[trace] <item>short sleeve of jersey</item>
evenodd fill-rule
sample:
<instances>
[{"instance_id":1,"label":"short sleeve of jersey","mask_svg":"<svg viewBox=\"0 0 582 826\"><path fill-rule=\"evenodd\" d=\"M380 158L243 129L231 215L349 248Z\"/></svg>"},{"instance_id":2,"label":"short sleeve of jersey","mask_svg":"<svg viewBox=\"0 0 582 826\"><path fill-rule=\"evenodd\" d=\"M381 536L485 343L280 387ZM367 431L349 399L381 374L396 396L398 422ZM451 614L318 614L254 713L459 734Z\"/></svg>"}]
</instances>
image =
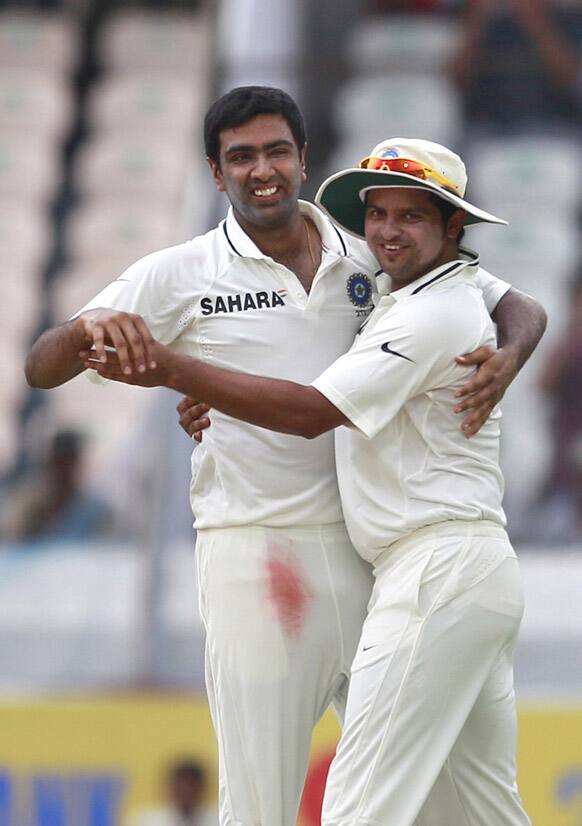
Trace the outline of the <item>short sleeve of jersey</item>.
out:
<instances>
[{"instance_id":1,"label":"short sleeve of jersey","mask_svg":"<svg viewBox=\"0 0 582 826\"><path fill-rule=\"evenodd\" d=\"M455 356L474 348L483 329L478 312L465 314L447 304L446 300L428 301L412 299L394 307L369 331L365 328L348 353L338 359L311 384L339 409L366 438L372 438L394 418L407 401L424 392L447 383L453 375Z\"/></svg>"},{"instance_id":2,"label":"short sleeve of jersey","mask_svg":"<svg viewBox=\"0 0 582 826\"><path fill-rule=\"evenodd\" d=\"M476 286L481 290L485 304L490 315L493 313L498 303L511 287L509 283L494 276L484 269L479 268L476 275Z\"/></svg>"},{"instance_id":3,"label":"short sleeve of jersey","mask_svg":"<svg viewBox=\"0 0 582 826\"><path fill-rule=\"evenodd\" d=\"M197 252L193 241L153 253L135 262L115 281L106 287L80 310L76 315L88 310L103 307L142 315L154 338L164 344L170 344L178 337L197 304L203 286L201 282L204 272L202 254Z\"/></svg>"}]
</instances>

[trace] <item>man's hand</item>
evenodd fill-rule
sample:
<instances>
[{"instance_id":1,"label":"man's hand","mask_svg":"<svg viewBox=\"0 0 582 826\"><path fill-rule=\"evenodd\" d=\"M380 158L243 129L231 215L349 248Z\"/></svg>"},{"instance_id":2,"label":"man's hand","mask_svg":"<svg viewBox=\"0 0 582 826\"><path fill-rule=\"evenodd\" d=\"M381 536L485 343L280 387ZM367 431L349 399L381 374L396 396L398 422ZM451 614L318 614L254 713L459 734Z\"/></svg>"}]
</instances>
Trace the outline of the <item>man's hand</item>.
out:
<instances>
[{"instance_id":1,"label":"man's hand","mask_svg":"<svg viewBox=\"0 0 582 826\"><path fill-rule=\"evenodd\" d=\"M116 310L100 308L88 311L80 315L76 320L77 325L82 329L87 347L93 347L95 360L103 364L112 362L108 357L106 345L114 347L122 374L130 376L133 372L143 373L156 368L156 361L152 349L155 342L143 318L139 315Z\"/></svg>"},{"instance_id":2,"label":"man's hand","mask_svg":"<svg viewBox=\"0 0 582 826\"><path fill-rule=\"evenodd\" d=\"M517 374L519 368L516 355L511 349L501 348L496 350L491 347L481 347L472 353L457 357L456 362L463 366L477 366L477 373L456 392L455 396L464 399L454 407L455 413L471 411L462 421L461 428L465 436L469 438L477 433L488 418Z\"/></svg>"},{"instance_id":3,"label":"man's hand","mask_svg":"<svg viewBox=\"0 0 582 826\"><path fill-rule=\"evenodd\" d=\"M209 427L211 423L209 418L205 414L209 413L210 407L189 397L184 397L175 408L179 414L179 422L186 434L198 443L202 442L203 434L203 430Z\"/></svg>"},{"instance_id":4,"label":"man's hand","mask_svg":"<svg viewBox=\"0 0 582 826\"><path fill-rule=\"evenodd\" d=\"M149 369L137 370L128 370L127 354L123 363L118 351L103 350L101 355L97 348L81 350L79 354L85 369L93 369L101 376L106 379L123 383L145 387L167 386L169 370L174 354L169 348L157 342L150 335L150 341L147 348L149 362Z\"/></svg>"}]
</instances>

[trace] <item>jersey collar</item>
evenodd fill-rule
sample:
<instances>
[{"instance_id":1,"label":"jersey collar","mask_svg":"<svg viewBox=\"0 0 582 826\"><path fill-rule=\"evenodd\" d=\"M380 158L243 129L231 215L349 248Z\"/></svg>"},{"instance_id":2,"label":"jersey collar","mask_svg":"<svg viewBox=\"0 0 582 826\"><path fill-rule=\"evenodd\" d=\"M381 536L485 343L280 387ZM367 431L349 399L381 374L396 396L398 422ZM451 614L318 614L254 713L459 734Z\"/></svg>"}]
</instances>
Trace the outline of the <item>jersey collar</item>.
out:
<instances>
[{"instance_id":1,"label":"jersey collar","mask_svg":"<svg viewBox=\"0 0 582 826\"><path fill-rule=\"evenodd\" d=\"M309 202L301 200L299 202L300 211L314 222L320 234L324 250L345 258L348 254L347 243L343 235L325 215L319 209ZM262 252L237 222L232 205L228 211L226 218L221 222L220 227L224 237L224 241L233 255L258 259L270 259L270 257Z\"/></svg>"},{"instance_id":2,"label":"jersey collar","mask_svg":"<svg viewBox=\"0 0 582 826\"><path fill-rule=\"evenodd\" d=\"M396 301L415 295L460 275L474 277L479 266L479 257L477 253L467 248L459 248L459 258L430 271L406 286L389 294Z\"/></svg>"}]
</instances>

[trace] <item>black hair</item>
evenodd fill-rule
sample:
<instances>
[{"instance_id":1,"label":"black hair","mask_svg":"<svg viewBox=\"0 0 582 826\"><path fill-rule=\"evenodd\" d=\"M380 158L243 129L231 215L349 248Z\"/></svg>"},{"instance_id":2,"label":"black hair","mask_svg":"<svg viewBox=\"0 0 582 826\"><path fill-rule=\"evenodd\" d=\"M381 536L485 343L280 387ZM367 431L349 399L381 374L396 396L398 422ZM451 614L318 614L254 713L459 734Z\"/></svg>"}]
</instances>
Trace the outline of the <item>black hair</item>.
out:
<instances>
[{"instance_id":1,"label":"black hair","mask_svg":"<svg viewBox=\"0 0 582 826\"><path fill-rule=\"evenodd\" d=\"M429 193L429 201L438 208L441 214L445 229L448 225L449 221L453 214L461 208L433 193ZM456 238L457 244L460 244L465 234L465 230L463 227Z\"/></svg>"},{"instance_id":2,"label":"black hair","mask_svg":"<svg viewBox=\"0 0 582 826\"><path fill-rule=\"evenodd\" d=\"M172 781L184 779L191 780L202 786L206 784L206 771L202 764L194 760L184 759L176 762L170 767L168 775Z\"/></svg>"},{"instance_id":3,"label":"black hair","mask_svg":"<svg viewBox=\"0 0 582 826\"><path fill-rule=\"evenodd\" d=\"M219 138L221 130L241 126L256 116L263 114L271 114L280 115L287 123L300 153L306 141L306 135L303 117L297 105L289 95L281 89L262 86L244 86L232 89L213 103L207 111L204 121L204 142L207 157L219 164L220 143Z\"/></svg>"}]
</instances>

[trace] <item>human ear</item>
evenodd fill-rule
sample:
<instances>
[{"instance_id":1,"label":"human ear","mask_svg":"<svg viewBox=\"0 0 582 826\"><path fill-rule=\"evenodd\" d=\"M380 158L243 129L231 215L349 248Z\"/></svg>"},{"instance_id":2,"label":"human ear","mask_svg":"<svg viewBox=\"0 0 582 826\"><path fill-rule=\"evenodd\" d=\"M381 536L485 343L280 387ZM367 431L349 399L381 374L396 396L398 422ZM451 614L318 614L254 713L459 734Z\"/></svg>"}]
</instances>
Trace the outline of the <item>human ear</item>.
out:
<instances>
[{"instance_id":1,"label":"human ear","mask_svg":"<svg viewBox=\"0 0 582 826\"><path fill-rule=\"evenodd\" d=\"M447 228L447 238L456 240L464 226L466 215L465 210L459 209L452 214L449 220Z\"/></svg>"},{"instance_id":2,"label":"human ear","mask_svg":"<svg viewBox=\"0 0 582 826\"><path fill-rule=\"evenodd\" d=\"M218 190L222 192L226 191L223 176L218 162L208 156L206 159L210 169L213 179Z\"/></svg>"},{"instance_id":3,"label":"human ear","mask_svg":"<svg viewBox=\"0 0 582 826\"><path fill-rule=\"evenodd\" d=\"M307 180L306 166L307 144L305 142L300 153L300 158L301 176L303 181Z\"/></svg>"}]
</instances>

